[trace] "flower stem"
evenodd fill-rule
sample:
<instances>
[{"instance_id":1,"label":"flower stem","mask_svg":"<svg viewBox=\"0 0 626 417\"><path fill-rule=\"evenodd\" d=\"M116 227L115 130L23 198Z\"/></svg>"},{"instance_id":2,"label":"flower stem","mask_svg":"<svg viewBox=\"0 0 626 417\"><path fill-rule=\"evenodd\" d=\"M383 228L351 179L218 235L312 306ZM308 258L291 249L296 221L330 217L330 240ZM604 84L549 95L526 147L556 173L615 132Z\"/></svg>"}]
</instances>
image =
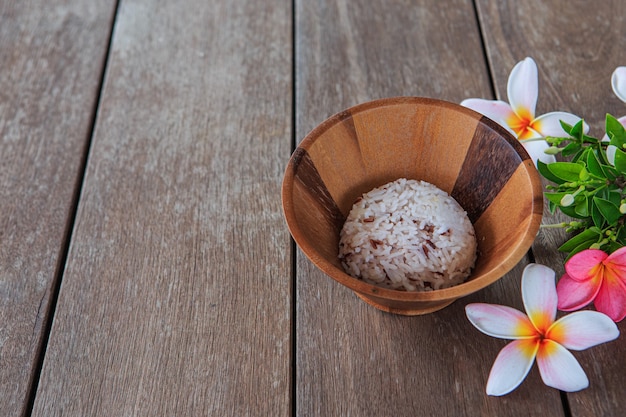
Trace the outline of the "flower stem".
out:
<instances>
[{"instance_id":1,"label":"flower stem","mask_svg":"<svg viewBox=\"0 0 626 417\"><path fill-rule=\"evenodd\" d=\"M537 138L532 138L524 139L520 139L519 142L524 143L532 142L537 141L545 141L545 138L543 137L539 137Z\"/></svg>"},{"instance_id":2,"label":"flower stem","mask_svg":"<svg viewBox=\"0 0 626 417\"><path fill-rule=\"evenodd\" d=\"M564 222L560 223L552 224L541 224L540 227L542 229L549 229L564 228L569 226L569 224Z\"/></svg>"}]
</instances>

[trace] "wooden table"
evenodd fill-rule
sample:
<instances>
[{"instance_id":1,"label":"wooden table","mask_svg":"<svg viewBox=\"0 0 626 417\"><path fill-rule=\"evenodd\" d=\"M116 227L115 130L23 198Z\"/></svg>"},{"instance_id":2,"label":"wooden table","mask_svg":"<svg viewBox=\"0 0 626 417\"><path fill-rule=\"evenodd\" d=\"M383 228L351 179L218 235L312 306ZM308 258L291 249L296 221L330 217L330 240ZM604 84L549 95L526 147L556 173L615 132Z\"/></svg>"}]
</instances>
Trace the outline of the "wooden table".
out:
<instances>
[{"instance_id":1,"label":"wooden table","mask_svg":"<svg viewBox=\"0 0 626 417\"><path fill-rule=\"evenodd\" d=\"M485 387L490 366L505 342L481 334L465 319L464 306L471 301L521 306L519 283L522 269L532 258L563 273L563 256L555 250L563 235L541 231L528 258L495 284L436 313L419 317L403 317L380 312L362 302L350 291L324 276L294 247L284 222L279 195L283 171L295 144L326 117L361 102L388 96L428 96L456 102L472 97L506 99L506 82L511 67L528 55L539 64L539 114L559 109L584 116L596 135L602 135L604 114L625 115L626 107L611 93L610 76L615 67L626 64L626 10L620 1L356 0L233 0L225 1L107 0L9 0L0 3L0 410L2 416L623 416L626 409L626 337L576 354L591 381L588 390L566 395L543 385L535 367L519 389L504 397L487 397Z\"/></svg>"}]
</instances>

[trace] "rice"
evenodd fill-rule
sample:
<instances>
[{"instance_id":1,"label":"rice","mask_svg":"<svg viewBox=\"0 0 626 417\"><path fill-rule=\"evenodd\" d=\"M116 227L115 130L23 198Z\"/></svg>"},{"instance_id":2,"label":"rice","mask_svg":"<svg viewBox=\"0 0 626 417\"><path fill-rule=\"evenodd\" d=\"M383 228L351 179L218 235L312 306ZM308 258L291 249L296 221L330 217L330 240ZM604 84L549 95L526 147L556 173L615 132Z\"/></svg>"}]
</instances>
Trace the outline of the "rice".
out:
<instances>
[{"instance_id":1,"label":"rice","mask_svg":"<svg viewBox=\"0 0 626 417\"><path fill-rule=\"evenodd\" d=\"M339 247L339 259L347 273L366 282L388 288L409 291L425 291L441 289L460 284L466 280L474 266L477 246L474 229L466 213L456 201L444 191L425 181L409 180L402 178L377 188L363 195L355 202L341 231Z\"/></svg>"}]
</instances>

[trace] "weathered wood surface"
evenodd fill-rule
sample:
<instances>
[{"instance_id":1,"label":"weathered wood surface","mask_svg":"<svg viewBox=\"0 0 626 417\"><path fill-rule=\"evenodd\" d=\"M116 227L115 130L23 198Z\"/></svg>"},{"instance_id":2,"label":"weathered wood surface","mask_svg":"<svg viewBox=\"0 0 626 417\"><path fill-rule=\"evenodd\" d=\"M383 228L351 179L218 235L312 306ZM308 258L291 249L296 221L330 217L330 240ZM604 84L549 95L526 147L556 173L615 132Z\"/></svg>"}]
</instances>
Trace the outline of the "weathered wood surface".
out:
<instances>
[{"instance_id":1,"label":"weathered wood surface","mask_svg":"<svg viewBox=\"0 0 626 417\"><path fill-rule=\"evenodd\" d=\"M560 0L549 2L537 0L525 2L511 1L495 2L479 0L477 9L485 39L485 48L491 66L498 98L506 100L506 88L509 71L519 61L528 56L533 56L539 68L539 97L536 114L559 110L571 112L584 118L590 126L590 134L600 138L604 133L604 120L607 112L617 117L626 115L626 107L612 92L610 80L611 74L616 67L626 65L625 35L626 15L622 1L593 2ZM567 396L572 416L612 416L623 415L626 408L623 379L626 368L626 323L618 323L622 336L616 341L575 354L590 379L590 388ZM564 271L563 263L564 255L556 250L566 237L562 230L542 229L532 248L536 262L551 266L560 278ZM566 216L553 216L546 211L544 223L556 223L567 220Z\"/></svg>"},{"instance_id":2,"label":"weathered wood surface","mask_svg":"<svg viewBox=\"0 0 626 417\"><path fill-rule=\"evenodd\" d=\"M465 318L464 305L478 301L521 306L519 282L524 263L494 285L437 313L420 317L400 317L380 312L367 305L350 292L316 270L299 252L297 263L296 360L296 416L460 415L538 416L563 414L559 392L544 388L535 369L523 386L504 399L485 396L485 387L490 365L505 342L482 335ZM457 102L470 97L491 97L492 93L473 4L468 1L428 2L390 2L378 1L348 2L339 1L301 2L296 3L296 133L298 140L328 116L360 102L376 98L400 95L430 96Z\"/></svg>"},{"instance_id":3,"label":"weathered wood surface","mask_svg":"<svg viewBox=\"0 0 626 417\"><path fill-rule=\"evenodd\" d=\"M282 218L279 193L282 174L291 149L291 4L287 1L122 1L118 12L107 73L75 228L33 412L35 416L201 416L288 416L290 412L291 265L289 236Z\"/></svg>"},{"instance_id":4,"label":"weathered wood surface","mask_svg":"<svg viewBox=\"0 0 626 417\"><path fill-rule=\"evenodd\" d=\"M82 180L82 166L90 136L94 110L96 106L115 5L114 1L30 1L7 1L0 3L0 297L0 415L19 416L27 411L32 381L36 374L40 351L46 337L46 324L64 254L74 208L75 195Z\"/></svg>"},{"instance_id":5,"label":"weathered wood surface","mask_svg":"<svg viewBox=\"0 0 626 417\"><path fill-rule=\"evenodd\" d=\"M565 410L559 392L544 386L535 367L519 389L502 398L487 397L485 387L491 363L506 342L480 334L465 318L464 306L471 302L497 303L522 308L519 285L526 259L499 282L434 314L420 317L397 316L377 311L315 269L291 243L280 209L280 183L294 137L297 142L326 117L365 100L402 95L428 96L457 102L470 97L506 99L506 82L511 66L528 55L536 59L540 72L539 114L559 109L583 115L598 135L606 112L626 115L626 107L612 94L609 77L615 66L626 65L623 43L626 14L620 2L447 0L443 1L237 0L226 2L121 0L115 17L116 2L44 2L33 0L0 4L0 200L3 222L0 231L0 415L28 414L31 378L37 389L32 416L152 415L279 416L475 415L502 416L573 416L622 415L626 405L623 390L626 349L625 338L576 354L592 382L589 390L567 395ZM563 256L555 250L563 234L541 231L533 248L534 258L561 273ZM45 340L48 311L58 276L63 277L49 340ZM98 114L94 114L110 31L115 29ZM73 199L83 186L66 263L64 249L73 220ZM80 179L82 160L91 139L86 175ZM41 376L37 379L38 350L46 351Z\"/></svg>"}]
</instances>

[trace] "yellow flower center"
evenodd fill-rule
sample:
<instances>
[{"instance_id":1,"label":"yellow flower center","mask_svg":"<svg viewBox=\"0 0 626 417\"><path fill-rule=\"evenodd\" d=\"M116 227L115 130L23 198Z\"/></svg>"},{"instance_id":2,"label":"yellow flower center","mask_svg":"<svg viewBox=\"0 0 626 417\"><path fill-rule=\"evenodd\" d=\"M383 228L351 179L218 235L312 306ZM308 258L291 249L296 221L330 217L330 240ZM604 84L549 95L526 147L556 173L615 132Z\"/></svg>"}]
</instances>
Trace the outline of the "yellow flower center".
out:
<instances>
[{"instance_id":1,"label":"yellow flower center","mask_svg":"<svg viewBox=\"0 0 626 417\"><path fill-rule=\"evenodd\" d=\"M520 140L530 138L533 134L532 130L530 130L533 126L533 120L532 116L528 110L524 109L520 109L517 114L512 114L506 121L507 125L512 129Z\"/></svg>"}]
</instances>

